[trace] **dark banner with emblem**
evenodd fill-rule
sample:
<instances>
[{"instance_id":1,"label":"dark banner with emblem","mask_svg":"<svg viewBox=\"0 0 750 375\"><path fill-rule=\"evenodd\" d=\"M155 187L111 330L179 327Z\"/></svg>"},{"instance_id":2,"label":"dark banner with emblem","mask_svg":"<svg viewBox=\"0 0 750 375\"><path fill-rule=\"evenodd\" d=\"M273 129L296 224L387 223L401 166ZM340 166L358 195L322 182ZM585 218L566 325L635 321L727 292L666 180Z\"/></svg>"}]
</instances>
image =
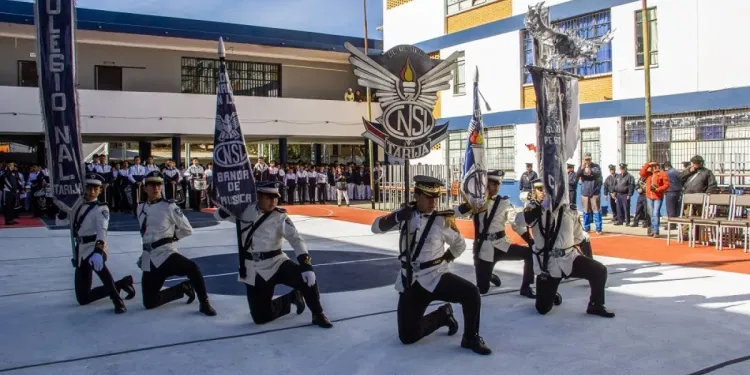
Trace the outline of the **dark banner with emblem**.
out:
<instances>
[{"instance_id":1,"label":"dark banner with emblem","mask_svg":"<svg viewBox=\"0 0 750 375\"><path fill-rule=\"evenodd\" d=\"M383 114L373 122L363 119L366 131L363 136L383 147L386 154L394 158L408 160L423 157L430 153L432 147L447 137L448 123L438 124L432 113L438 98L438 91L449 89L452 78L452 69L458 55L457 51L444 60L431 59L423 50L411 45L400 45L392 48L376 59L368 56L347 42L344 47L352 54L349 60L352 64L360 85L374 89Z\"/></svg>"},{"instance_id":2,"label":"dark banner with emblem","mask_svg":"<svg viewBox=\"0 0 750 375\"><path fill-rule=\"evenodd\" d=\"M45 128L48 162L54 196L60 204L71 208L82 194L84 171L76 87L75 36L75 13L74 0L35 0L35 20L37 32L37 62L41 111Z\"/></svg>"},{"instance_id":3,"label":"dark banner with emblem","mask_svg":"<svg viewBox=\"0 0 750 375\"><path fill-rule=\"evenodd\" d=\"M556 211L560 206L569 204L566 161L573 153L577 145L579 121L578 116L578 100L577 79L572 77L552 73L546 70L529 67L536 95L537 123L537 139L539 170L539 176L543 183L550 210Z\"/></svg>"},{"instance_id":4,"label":"dark banner with emblem","mask_svg":"<svg viewBox=\"0 0 750 375\"><path fill-rule=\"evenodd\" d=\"M234 100L233 93L224 58L224 49L223 42L220 38L219 45L220 64L217 85L217 104L215 126L213 161L213 183L220 205L238 218L249 204L256 200L256 188L251 166L248 156L246 146Z\"/></svg>"}]
</instances>

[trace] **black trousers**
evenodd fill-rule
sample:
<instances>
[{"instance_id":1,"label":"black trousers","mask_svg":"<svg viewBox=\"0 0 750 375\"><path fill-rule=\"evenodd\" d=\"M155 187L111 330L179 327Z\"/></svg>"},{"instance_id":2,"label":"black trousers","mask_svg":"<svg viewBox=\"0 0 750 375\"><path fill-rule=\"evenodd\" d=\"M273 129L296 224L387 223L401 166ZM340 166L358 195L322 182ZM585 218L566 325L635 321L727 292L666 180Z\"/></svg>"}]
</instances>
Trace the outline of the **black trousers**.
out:
<instances>
[{"instance_id":1,"label":"black trousers","mask_svg":"<svg viewBox=\"0 0 750 375\"><path fill-rule=\"evenodd\" d=\"M306 196L308 192L308 187L306 182L298 182L297 186L298 194L298 202L302 204L307 202L306 197Z\"/></svg>"},{"instance_id":2,"label":"black trousers","mask_svg":"<svg viewBox=\"0 0 750 375\"><path fill-rule=\"evenodd\" d=\"M147 196L143 188L143 184L131 184L131 193L133 204L133 208L132 206L133 213L137 213L137 207L139 203L145 201Z\"/></svg>"},{"instance_id":3,"label":"black trousers","mask_svg":"<svg viewBox=\"0 0 750 375\"><path fill-rule=\"evenodd\" d=\"M310 203L315 203L316 199L316 189L317 183L314 181L308 180L308 195Z\"/></svg>"},{"instance_id":4,"label":"black trousers","mask_svg":"<svg viewBox=\"0 0 750 375\"><path fill-rule=\"evenodd\" d=\"M185 295L183 286L180 284L161 290L166 279L172 276L186 276L197 294L197 298L202 302L208 302L208 297L204 279L198 265L189 259L178 253L174 253L168 257L164 263L158 268L152 263L149 271L143 272L142 279L142 286L143 304L146 309L152 309L167 303L181 298Z\"/></svg>"},{"instance_id":5,"label":"black trousers","mask_svg":"<svg viewBox=\"0 0 750 375\"><path fill-rule=\"evenodd\" d=\"M601 263L585 256L577 256L574 261L572 271L569 277L574 278L579 278L588 280L591 288L590 303L604 305L605 301L605 287L608 275L606 267ZM562 280L561 278L545 277L537 276L537 286L536 309L541 314L545 314L551 311L559 285Z\"/></svg>"},{"instance_id":6,"label":"black trousers","mask_svg":"<svg viewBox=\"0 0 750 375\"><path fill-rule=\"evenodd\" d=\"M576 200L577 194L576 195L576 190L569 187L569 203L572 204L576 205L577 204Z\"/></svg>"},{"instance_id":7,"label":"black trousers","mask_svg":"<svg viewBox=\"0 0 750 375\"><path fill-rule=\"evenodd\" d=\"M190 191L189 197L190 195L189 203L190 201L190 205L189 207L197 211L201 210L202 198L202 190L198 190L192 189Z\"/></svg>"},{"instance_id":8,"label":"black trousers","mask_svg":"<svg viewBox=\"0 0 750 375\"><path fill-rule=\"evenodd\" d=\"M80 305L85 305L109 296L113 302L122 301L119 293L125 285L125 278L115 282L105 263L102 269L98 272L94 270L88 262L91 256L81 261L80 265L75 270L74 282L76 298ZM93 273L95 272L103 285L92 289Z\"/></svg>"},{"instance_id":9,"label":"black trousers","mask_svg":"<svg viewBox=\"0 0 750 375\"><path fill-rule=\"evenodd\" d=\"M306 303L313 314L320 314L323 310L321 305L319 292L317 283L310 288L303 280L301 274L302 271L299 265L289 260L283 262L276 273L268 280L264 280L260 275L256 275L255 286L246 285L247 299L253 321L257 324L262 324L270 322L289 313L293 302L295 298L293 291L277 298L273 299L275 285L282 284L300 291L303 295Z\"/></svg>"},{"instance_id":10,"label":"black trousers","mask_svg":"<svg viewBox=\"0 0 750 375\"><path fill-rule=\"evenodd\" d=\"M489 290L490 284L490 280L496 262L501 261L524 260L524 269L522 279L522 287L527 287L534 283L534 278L532 250L528 247L512 244L509 248L507 253L499 249L495 249L493 262L485 261L481 259L475 259L475 270L477 286L481 294L486 294Z\"/></svg>"},{"instance_id":11,"label":"black trousers","mask_svg":"<svg viewBox=\"0 0 750 375\"><path fill-rule=\"evenodd\" d=\"M290 180L290 181L286 182L288 183L286 191L286 203L290 204L294 204L295 200L296 182Z\"/></svg>"},{"instance_id":12,"label":"black trousers","mask_svg":"<svg viewBox=\"0 0 750 375\"><path fill-rule=\"evenodd\" d=\"M608 194L609 200L610 208L612 212L612 217L615 218L617 217L617 211L618 213L617 206L617 202L615 198L612 198L612 196Z\"/></svg>"},{"instance_id":13,"label":"black trousers","mask_svg":"<svg viewBox=\"0 0 750 375\"><path fill-rule=\"evenodd\" d=\"M639 196L637 200L636 207L636 211L633 218L633 225L636 226L641 219L645 225L650 225L650 217L646 206L647 202L647 198L644 196Z\"/></svg>"},{"instance_id":14,"label":"black trousers","mask_svg":"<svg viewBox=\"0 0 750 375\"><path fill-rule=\"evenodd\" d=\"M418 282L405 290L399 297L397 314L399 339L405 344L412 344L431 334L446 323L447 315L441 310L436 310L424 316L426 308L434 301L443 301L453 303L461 303L464 317L464 337L472 337L478 334L480 319L481 298L478 288L470 282L452 273L444 273L435 289L432 293L423 288Z\"/></svg>"},{"instance_id":15,"label":"black trousers","mask_svg":"<svg viewBox=\"0 0 750 375\"><path fill-rule=\"evenodd\" d=\"M329 200L328 199L328 185L324 183L318 183L317 186L318 187L317 200L320 203L324 203Z\"/></svg>"},{"instance_id":16,"label":"black trousers","mask_svg":"<svg viewBox=\"0 0 750 375\"><path fill-rule=\"evenodd\" d=\"M5 220L6 224L7 223L16 219L17 217L16 208L16 203L17 197L16 192L12 191L3 191L4 197L4 203L3 208Z\"/></svg>"},{"instance_id":17,"label":"black trousers","mask_svg":"<svg viewBox=\"0 0 750 375\"><path fill-rule=\"evenodd\" d=\"M617 196L617 222L622 223L630 224L631 219L630 208L630 201L626 194L617 193L616 198Z\"/></svg>"}]
</instances>

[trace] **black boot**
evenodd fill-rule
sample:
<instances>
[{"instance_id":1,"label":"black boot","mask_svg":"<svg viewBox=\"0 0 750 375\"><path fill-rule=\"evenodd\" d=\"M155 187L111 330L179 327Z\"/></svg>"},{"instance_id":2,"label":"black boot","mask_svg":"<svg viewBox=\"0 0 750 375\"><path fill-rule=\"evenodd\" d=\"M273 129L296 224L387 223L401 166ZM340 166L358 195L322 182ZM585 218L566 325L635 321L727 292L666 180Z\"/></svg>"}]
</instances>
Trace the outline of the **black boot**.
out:
<instances>
[{"instance_id":1,"label":"black boot","mask_svg":"<svg viewBox=\"0 0 750 375\"><path fill-rule=\"evenodd\" d=\"M536 297L535 293L532 288L528 285L524 285L526 286L522 286L520 290L520 294L521 296L525 296L528 298L532 299L536 299Z\"/></svg>"},{"instance_id":2,"label":"black boot","mask_svg":"<svg viewBox=\"0 0 750 375\"><path fill-rule=\"evenodd\" d=\"M293 292L293 296L294 300L292 302L296 307L297 308L296 312L298 315L302 313L305 309L305 302L302 293L298 290L294 290Z\"/></svg>"},{"instance_id":3,"label":"black boot","mask_svg":"<svg viewBox=\"0 0 750 375\"><path fill-rule=\"evenodd\" d=\"M498 275L492 274L491 277L490 281L494 286L499 287L501 286L501 280Z\"/></svg>"},{"instance_id":4,"label":"black boot","mask_svg":"<svg viewBox=\"0 0 750 375\"><path fill-rule=\"evenodd\" d=\"M133 299L136 295L136 291L134 287L134 282L132 276L129 275L118 281L117 286L121 291L125 291L126 295L125 300L129 300Z\"/></svg>"},{"instance_id":5,"label":"black boot","mask_svg":"<svg viewBox=\"0 0 750 375\"><path fill-rule=\"evenodd\" d=\"M121 314L127 312L127 309L123 301L124 300L117 298L119 299L117 299L113 301L114 305L114 310L115 314Z\"/></svg>"},{"instance_id":6,"label":"black boot","mask_svg":"<svg viewBox=\"0 0 750 375\"><path fill-rule=\"evenodd\" d=\"M481 336L475 335L474 337L468 338L465 335L462 339L461 343L461 347L464 348L470 349L476 353L484 355L488 355L492 353L492 351L484 342Z\"/></svg>"},{"instance_id":7,"label":"black boot","mask_svg":"<svg viewBox=\"0 0 750 375\"><path fill-rule=\"evenodd\" d=\"M459 325L457 321L454 316L452 306L450 303L447 303L437 308L441 310L445 313L445 321L444 325L449 328L448 334L449 336L453 335L458 332Z\"/></svg>"},{"instance_id":8,"label":"black boot","mask_svg":"<svg viewBox=\"0 0 750 375\"><path fill-rule=\"evenodd\" d=\"M553 301L554 305L557 306L561 305L563 300L560 294L561 293L556 293L556 294Z\"/></svg>"},{"instance_id":9,"label":"black boot","mask_svg":"<svg viewBox=\"0 0 750 375\"><path fill-rule=\"evenodd\" d=\"M591 302L590 302L587 309L587 313L589 314L596 315L607 318L611 318L616 317L614 313L607 310L604 305Z\"/></svg>"},{"instance_id":10,"label":"black boot","mask_svg":"<svg viewBox=\"0 0 750 375\"><path fill-rule=\"evenodd\" d=\"M208 300L204 301L200 302L199 312L200 312L208 316L215 316L218 314L217 313Z\"/></svg>"},{"instance_id":11,"label":"black boot","mask_svg":"<svg viewBox=\"0 0 750 375\"><path fill-rule=\"evenodd\" d=\"M190 304L191 303L195 300L196 296L196 295L191 283L188 281L186 281L181 284L183 289L183 293L188 297L186 304Z\"/></svg>"},{"instance_id":12,"label":"black boot","mask_svg":"<svg viewBox=\"0 0 750 375\"><path fill-rule=\"evenodd\" d=\"M325 314L321 312L320 314L313 314L312 323L313 324L323 328L332 328L333 326L332 324L325 315Z\"/></svg>"}]
</instances>

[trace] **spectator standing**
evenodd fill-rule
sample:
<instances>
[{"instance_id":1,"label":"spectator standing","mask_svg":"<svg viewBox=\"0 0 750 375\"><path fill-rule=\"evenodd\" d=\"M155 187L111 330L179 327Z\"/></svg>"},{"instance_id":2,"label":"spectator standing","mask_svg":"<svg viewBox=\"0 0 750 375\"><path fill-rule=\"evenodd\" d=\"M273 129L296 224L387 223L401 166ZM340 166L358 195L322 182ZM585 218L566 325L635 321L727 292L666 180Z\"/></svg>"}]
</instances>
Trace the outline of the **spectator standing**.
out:
<instances>
[{"instance_id":1,"label":"spectator standing","mask_svg":"<svg viewBox=\"0 0 750 375\"><path fill-rule=\"evenodd\" d=\"M569 203L575 205L576 203L577 190L578 180L576 173L574 169L574 164L567 163L567 168L568 179L569 191Z\"/></svg>"},{"instance_id":2,"label":"spectator standing","mask_svg":"<svg viewBox=\"0 0 750 375\"><path fill-rule=\"evenodd\" d=\"M712 171L704 167L704 159L699 154L690 159L691 166L682 171L680 175L680 179L683 184L683 191L685 194L698 193L712 193L717 187L717 183L714 175Z\"/></svg>"},{"instance_id":3,"label":"spectator standing","mask_svg":"<svg viewBox=\"0 0 750 375\"><path fill-rule=\"evenodd\" d=\"M650 235L656 238L659 234L660 218L660 212L665 193L669 190L670 182L668 176L660 170L658 163L652 161L643 165L639 173L641 178L645 179L645 192L648 202L648 213L650 216Z\"/></svg>"},{"instance_id":4,"label":"spectator standing","mask_svg":"<svg viewBox=\"0 0 750 375\"><path fill-rule=\"evenodd\" d=\"M583 211L584 231L589 233L592 216L595 224L596 232L601 235L602 229L602 221L600 209L600 194L602 186L602 178L600 166L592 161L591 153L587 152L584 156L584 161L577 173L577 177L582 181L581 190L581 200Z\"/></svg>"},{"instance_id":5,"label":"spectator standing","mask_svg":"<svg viewBox=\"0 0 750 375\"><path fill-rule=\"evenodd\" d=\"M683 185L680 179L680 171L672 166L670 162L665 162L663 168L669 181L669 187L665 193L664 202L666 208L668 218L678 217L680 214L680 210L681 194Z\"/></svg>"},{"instance_id":6,"label":"spectator standing","mask_svg":"<svg viewBox=\"0 0 750 375\"><path fill-rule=\"evenodd\" d=\"M617 206L615 196L613 189L616 183L616 169L615 165L610 164L608 167L610 174L604 181L604 194L609 201L609 207L612 213L613 221L617 218Z\"/></svg>"},{"instance_id":7,"label":"spectator standing","mask_svg":"<svg viewBox=\"0 0 750 375\"><path fill-rule=\"evenodd\" d=\"M344 100L347 102L352 102L355 100L353 90L352 88L348 88L348 89L344 96Z\"/></svg>"},{"instance_id":8,"label":"spectator standing","mask_svg":"<svg viewBox=\"0 0 750 375\"><path fill-rule=\"evenodd\" d=\"M614 225L630 225L631 220L630 205L630 200L635 190L636 180L627 170L627 164L621 162L620 167L620 174L617 175L616 182L612 192L615 196L617 201L617 218Z\"/></svg>"},{"instance_id":9,"label":"spectator standing","mask_svg":"<svg viewBox=\"0 0 750 375\"><path fill-rule=\"evenodd\" d=\"M643 228L648 228L648 235L651 235L650 222L651 220L649 215L647 206L648 204L648 200L646 196L646 182L644 178L640 178L638 181L638 185L636 191L638 195L635 212L633 219L632 227L639 227L639 221L643 221Z\"/></svg>"}]
</instances>

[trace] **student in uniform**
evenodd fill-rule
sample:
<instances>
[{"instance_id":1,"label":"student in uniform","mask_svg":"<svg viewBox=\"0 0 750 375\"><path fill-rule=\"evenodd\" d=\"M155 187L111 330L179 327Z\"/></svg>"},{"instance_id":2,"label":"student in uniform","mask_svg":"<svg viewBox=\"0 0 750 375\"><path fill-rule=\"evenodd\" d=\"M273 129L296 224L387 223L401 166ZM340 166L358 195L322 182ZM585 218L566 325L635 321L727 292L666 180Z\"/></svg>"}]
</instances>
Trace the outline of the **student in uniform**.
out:
<instances>
[{"instance_id":1,"label":"student in uniform","mask_svg":"<svg viewBox=\"0 0 750 375\"><path fill-rule=\"evenodd\" d=\"M86 189L85 194L70 211L63 205L57 204L73 221L72 231L76 243L72 263L75 269L74 281L76 298L80 305L87 305L95 301L108 297L113 301L115 314L125 313L127 309L120 295L120 291L125 291L127 300L134 298L137 292L133 286L133 278L129 275L116 282L106 264L107 260L107 232L109 220L109 210L106 204L98 200L104 181L104 177L95 173L89 173L86 177L85 183ZM96 273L103 285L92 289L92 271Z\"/></svg>"},{"instance_id":2,"label":"student in uniform","mask_svg":"<svg viewBox=\"0 0 750 375\"><path fill-rule=\"evenodd\" d=\"M492 272L497 261L509 260L524 260L523 279L519 295L534 299L535 295L531 287L534 282L532 251L533 241L525 226L516 224L516 211L507 196L498 195L504 172L499 170L488 172L487 195L488 199L484 207L477 213L471 213L471 206L467 203L462 204L454 210L459 217L471 215L475 226L474 257L476 280L480 293L485 294L489 291L490 281L496 286L501 286L501 279ZM514 231L520 235L529 246L524 246L512 244L507 237L505 231L507 225L511 225Z\"/></svg>"},{"instance_id":3,"label":"student in uniform","mask_svg":"<svg viewBox=\"0 0 750 375\"><path fill-rule=\"evenodd\" d=\"M239 281L246 284L247 300L255 324L265 324L290 313L292 304L296 306L296 314L301 314L304 310L306 302L312 313L312 324L330 329L332 325L323 312L316 277L306 245L285 210L277 206L280 195L278 189L278 182L256 182L258 200L247 207L241 216L242 250L242 261L239 272ZM295 289L289 293L273 300L274 289L277 284L283 284ZM285 238L294 249L298 263L294 263L281 249ZM225 220L235 223L236 219L224 209L220 207L214 214L218 220Z\"/></svg>"},{"instance_id":4,"label":"student in uniform","mask_svg":"<svg viewBox=\"0 0 750 375\"><path fill-rule=\"evenodd\" d=\"M146 309L152 309L188 295L188 304L195 299L197 294L200 303L199 312L209 316L215 316L216 312L209 301L203 276L197 264L178 253L175 243L181 239L190 236L192 232L192 228L189 222L180 209L173 201L162 200L163 175L157 171L153 171L144 178L147 201L141 202L137 208L137 215L139 222L143 245L143 252L137 263L143 272L142 281L143 303ZM186 276L189 280L174 286L161 290L164 283L170 276Z\"/></svg>"},{"instance_id":5,"label":"student in uniform","mask_svg":"<svg viewBox=\"0 0 750 375\"><path fill-rule=\"evenodd\" d=\"M486 355L492 352L478 334L481 304L481 298L478 288L472 283L450 272L448 264L464 252L466 245L455 223L453 210L435 211L443 184L440 180L427 176L414 176L414 192L416 201L397 211L376 219L372 226L372 232L377 234L397 230L401 231L399 241L401 268L395 284L395 289L400 293L397 314L399 339L405 344L413 344L442 327L448 327L449 335L457 333L459 326L454 316L450 303L460 303L463 309L464 323L464 332L460 347L470 349L476 353ZM450 301L424 316L426 308L434 301ZM415 241L410 260L405 249L406 236L409 236L409 242ZM445 250L446 243L450 248Z\"/></svg>"}]
</instances>

